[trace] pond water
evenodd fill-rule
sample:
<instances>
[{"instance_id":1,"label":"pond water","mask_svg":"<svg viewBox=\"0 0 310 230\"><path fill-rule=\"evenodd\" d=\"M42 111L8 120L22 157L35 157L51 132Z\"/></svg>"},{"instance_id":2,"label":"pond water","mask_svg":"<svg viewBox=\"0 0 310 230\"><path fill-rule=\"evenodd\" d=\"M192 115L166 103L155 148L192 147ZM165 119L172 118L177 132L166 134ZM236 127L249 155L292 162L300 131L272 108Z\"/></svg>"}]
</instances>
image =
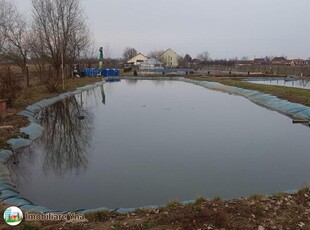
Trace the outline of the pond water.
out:
<instances>
[{"instance_id":1,"label":"pond water","mask_svg":"<svg viewBox=\"0 0 310 230\"><path fill-rule=\"evenodd\" d=\"M250 82L259 84L272 85L276 85L290 87L308 89L310 89L310 77L309 79L291 80L288 81L284 79L276 79L272 78L270 79L263 79L247 80L247 82Z\"/></svg>"},{"instance_id":2,"label":"pond water","mask_svg":"<svg viewBox=\"0 0 310 230\"><path fill-rule=\"evenodd\" d=\"M206 89L189 83L174 81L159 81L147 80L143 81L123 80L118 83L110 83L57 103L42 111L38 119L45 128L44 135L30 147L14 157L9 164L18 191L32 202L55 209L68 210L102 207L114 208L164 204L169 201L194 199L198 196L230 198L260 193L267 194L299 188L310 183L310 141L310 128L299 124L292 124L291 119L276 112L260 107L244 98Z\"/></svg>"}]
</instances>

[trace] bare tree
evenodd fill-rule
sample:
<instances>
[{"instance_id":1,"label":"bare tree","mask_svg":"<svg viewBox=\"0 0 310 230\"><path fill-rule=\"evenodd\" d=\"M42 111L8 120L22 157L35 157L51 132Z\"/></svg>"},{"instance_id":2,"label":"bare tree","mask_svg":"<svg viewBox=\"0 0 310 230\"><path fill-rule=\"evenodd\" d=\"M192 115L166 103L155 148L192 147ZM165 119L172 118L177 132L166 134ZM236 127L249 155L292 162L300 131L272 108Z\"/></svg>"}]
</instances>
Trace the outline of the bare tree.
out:
<instances>
[{"instance_id":1,"label":"bare tree","mask_svg":"<svg viewBox=\"0 0 310 230\"><path fill-rule=\"evenodd\" d=\"M50 58L46 55L47 51L46 47L44 45L43 37L43 33L41 32L37 32L35 33L31 31L30 30L28 42L30 49L29 57L31 58L32 62L36 68L36 69L40 74L41 79L41 83L44 83L45 69L46 64L51 62Z\"/></svg>"},{"instance_id":2,"label":"bare tree","mask_svg":"<svg viewBox=\"0 0 310 230\"><path fill-rule=\"evenodd\" d=\"M90 40L86 47L82 50L81 55L81 60L85 63L86 63L88 67L92 67L90 66L95 63L97 64L98 60L98 48L95 43L95 40L93 36L92 37L91 35Z\"/></svg>"},{"instance_id":3,"label":"bare tree","mask_svg":"<svg viewBox=\"0 0 310 230\"><path fill-rule=\"evenodd\" d=\"M153 58L157 60L162 61L161 58L162 60L161 55L165 52L162 50L153 50L155 51L151 51L148 53L148 57L151 58Z\"/></svg>"},{"instance_id":4,"label":"bare tree","mask_svg":"<svg viewBox=\"0 0 310 230\"><path fill-rule=\"evenodd\" d=\"M124 50L123 55L124 60L126 61L137 55L137 50L135 49L130 47L126 47Z\"/></svg>"},{"instance_id":5,"label":"bare tree","mask_svg":"<svg viewBox=\"0 0 310 230\"><path fill-rule=\"evenodd\" d=\"M179 59L180 62L179 63L181 67L186 68L191 68L192 57L188 54L187 53L184 57Z\"/></svg>"},{"instance_id":6,"label":"bare tree","mask_svg":"<svg viewBox=\"0 0 310 230\"><path fill-rule=\"evenodd\" d=\"M5 0L0 0L0 50L2 58L3 59L10 61L19 66L24 74L26 73L27 57L29 51L28 40L27 42L28 36L28 30L26 20L21 13L19 13L17 8L11 1Z\"/></svg>"},{"instance_id":7,"label":"bare tree","mask_svg":"<svg viewBox=\"0 0 310 230\"><path fill-rule=\"evenodd\" d=\"M59 78L62 66L66 63L72 64L80 55L83 49L85 49L89 41L88 29L85 23L85 19L82 12L79 0L32 0L33 8L33 30L36 35L42 36L41 44L37 44L42 47L38 49L44 50L45 54L50 60L56 72L56 78Z\"/></svg>"},{"instance_id":8,"label":"bare tree","mask_svg":"<svg viewBox=\"0 0 310 230\"><path fill-rule=\"evenodd\" d=\"M184 60L187 62L191 62L192 61L192 57L188 54L187 53L184 57Z\"/></svg>"},{"instance_id":9,"label":"bare tree","mask_svg":"<svg viewBox=\"0 0 310 230\"><path fill-rule=\"evenodd\" d=\"M202 62L206 62L210 60L210 55L208 51L205 51L197 55L197 59L198 59Z\"/></svg>"},{"instance_id":10,"label":"bare tree","mask_svg":"<svg viewBox=\"0 0 310 230\"><path fill-rule=\"evenodd\" d=\"M41 139L44 144L46 154L44 158L43 167L45 173L53 169L56 174L61 175L65 172L75 170L78 172L87 168L87 164L86 151L93 134L93 114L89 112L83 111L84 119L80 119L79 116L84 107L78 103L77 99L75 96L67 98L54 104L53 105L42 110L39 118L41 123L46 129ZM81 93L80 97L82 97Z\"/></svg>"}]
</instances>

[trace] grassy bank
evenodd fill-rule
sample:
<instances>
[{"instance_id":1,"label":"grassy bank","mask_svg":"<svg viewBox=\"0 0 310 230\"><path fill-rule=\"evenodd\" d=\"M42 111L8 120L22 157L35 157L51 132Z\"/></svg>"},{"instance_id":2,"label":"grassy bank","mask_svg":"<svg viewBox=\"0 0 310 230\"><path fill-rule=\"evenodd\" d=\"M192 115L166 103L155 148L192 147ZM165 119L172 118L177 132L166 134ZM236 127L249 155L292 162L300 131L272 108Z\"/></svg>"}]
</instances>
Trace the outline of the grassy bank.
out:
<instances>
[{"instance_id":1,"label":"grassy bank","mask_svg":"<svg viewBox=\"0 0 310 230\"><path fill-rule=\"evenodd\" d=\"M195 203L184 205L176 201L168 203L165 207L161 208L145 209L138 209L131 213L121 214L114 212L103 211L90 213L86 215L87 222L70 221L56 222L24 222L14 229L44 230L51 229L91 229L95 230L108 229L152 229L156 230L173 229L182 229L189 230L193 229L226 230L234 229L243 230L292 229L296 230L301 229L310 229L310 190L305 188L300 190L298 193L290 195L289 194L279 193L272 196L254 195L247 198L241 198L224 201L218 198L211 200L206 200L203 198L198 198ZM0 210L3 210L8 206L2 205ZM0 229L4 228L6 224L2 223Z\"/></svg>"},{"instance_id":2,"label":"grassy bank","mask_svg":"<svg viewBox=\"0 0 310 230\"><path fill-rule=\"evenodd\" d=\"M281 99L284 99L294 103L299 103L308 106L310 106L310 90L306 89L293 88L289 87L279 86L268 85L258 84L242 81L242 78L230 78L212 77L190 76L189 76L185 78L188 78L198 80L207 81L218 82L226 85L238 87L240 88L254 90L262 92L268 94L273 95Z\"/></svg>"}]
</instances>

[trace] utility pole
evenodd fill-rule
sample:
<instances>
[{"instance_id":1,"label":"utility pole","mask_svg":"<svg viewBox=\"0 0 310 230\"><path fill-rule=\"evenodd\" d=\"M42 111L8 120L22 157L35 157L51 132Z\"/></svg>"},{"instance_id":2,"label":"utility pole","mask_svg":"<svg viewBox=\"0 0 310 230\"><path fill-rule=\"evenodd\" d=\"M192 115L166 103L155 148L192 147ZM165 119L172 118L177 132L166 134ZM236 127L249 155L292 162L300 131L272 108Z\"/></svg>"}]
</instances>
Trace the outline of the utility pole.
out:
<instances>
[{"instance_id":1,"label":"utility pole","mask_svg":"<svg viewBox=\"0 0 310 230\"><path fill-rule=\"evenodd\" d=\"M62 83L62 87L64 91L65 88L64 79L64 47L63 42L62 40L61 53L61 63L62 61L61 68Z\"/></svg>"},{"instance_id":2,"label":"utility pole","mask_svg":"<svg viewBox=\"0 0 310 230\"><path fill-rule=\"evenodd\" d=\"M30 87L29 76L29 68L27 64L26 66L26 70L27 84L28 89Z\"/></svg>"}]
</instances>

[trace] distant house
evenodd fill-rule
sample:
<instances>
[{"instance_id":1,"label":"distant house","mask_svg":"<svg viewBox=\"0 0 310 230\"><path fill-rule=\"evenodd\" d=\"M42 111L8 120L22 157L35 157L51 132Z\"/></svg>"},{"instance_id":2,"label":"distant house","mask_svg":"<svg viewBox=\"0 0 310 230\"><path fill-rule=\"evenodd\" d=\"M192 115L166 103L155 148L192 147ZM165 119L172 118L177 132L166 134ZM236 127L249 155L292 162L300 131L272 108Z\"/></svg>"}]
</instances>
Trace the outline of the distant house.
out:
<instances>
[{"instance_id":1,"label":"distant house","mask_svg":"<svg viewBox=\"0 0 310 230\"><path fill-rule=\"evenodd\" d=\"M151 59L148 59L142 63L140 65L140 69L162 69L164 68L164 64L161 62L153 58L149 58Z\"/></svg>"},{"instance_id":2,"label":"distant house","mask_svg":"<svg viewBox=\"0 0 310 230\"><path fill-rule=\"evenodd\" d=\"M309 64L308 61L307 61L303 59L293 59L289 61L289 64L292 66L304 66Z\"/></svg>"},{"instance_id":3,"label":"distant house","mask_svg":"<svg viewBox=\"0 0 310 230\"><path fill-rule=\"evenodd\" d=\"M262 65L266 64L266 62L264 58L255 58L253 62L254 62L255 65Z\"/></svg>"},{"instance_id":4,"label":"distant house","mask_svg":"<svg viewBox=\"0 0 310 230\"><path fill-rule=\"evenodd\" d=\"M287 63L287 59L284 57L274 57L271 62L273 66L274 65L286 65Z\"/></svg>"},{"instance_id":5,"label":"distant house","mask_svg":"<svg viewBox=\"0 0 310 230\"><path fill-rule=\"evenodd\" d=\"M237 66L241 66L252 65L254 63L253 60L237 60L236 63Z\"/></svg>"},{"instance_id":6,"label":"distant house","mask_svg":"<svg viewBox=\"0 0 310 230\"><path fill-rule=\"evenodd\" d=\"M147 59L149 58L144 55L140 53L138 53L138 54L127 61L127 64L135 65L136 66L140 66L140 64L146 61L147 60L149 60Z\"/></svg>"},{"instance_id":7,"label":"distant house","mask_svg":"<svg viewBox=\"0 0 310 230\"><path fill-rule=\"evenodd\" d=\"M191 63L194 68L195 66L195 68L200 66L202 62L198 59L196 58L195 57L192 61L192 63Z\"/></svg>"},{"instance_id":8,"label":"distant house","mask_svg":"<svg viewBox=\"0 0 310 230\"><path fill-rule=\"evenodd\" d=\"M179 57L179 56L176 52L169 48L165 52L161 54L161 59L164 64L167 68L174 68L178 67L179 63L178 61Z\"/></svg>"}]
</instances>

